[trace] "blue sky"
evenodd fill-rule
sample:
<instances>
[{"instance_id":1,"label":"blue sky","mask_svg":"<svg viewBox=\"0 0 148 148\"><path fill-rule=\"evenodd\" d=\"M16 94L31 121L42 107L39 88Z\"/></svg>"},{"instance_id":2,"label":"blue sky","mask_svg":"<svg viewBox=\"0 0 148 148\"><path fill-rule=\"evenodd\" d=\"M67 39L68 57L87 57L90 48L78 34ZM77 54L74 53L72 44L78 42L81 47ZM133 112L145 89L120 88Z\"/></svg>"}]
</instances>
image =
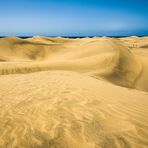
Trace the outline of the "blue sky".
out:
<instances>
[{"instance_id":1,"label":"blue sky","mask_svg":"<svg viewBox=\"0 0 148 148\"><path fill-rule=\"evenodd\" d=\"M148 35L148 0L0 0L0 36L31 36L35 35L58 36L88 36L121 35Z\"/></svg>"}]
</instances>

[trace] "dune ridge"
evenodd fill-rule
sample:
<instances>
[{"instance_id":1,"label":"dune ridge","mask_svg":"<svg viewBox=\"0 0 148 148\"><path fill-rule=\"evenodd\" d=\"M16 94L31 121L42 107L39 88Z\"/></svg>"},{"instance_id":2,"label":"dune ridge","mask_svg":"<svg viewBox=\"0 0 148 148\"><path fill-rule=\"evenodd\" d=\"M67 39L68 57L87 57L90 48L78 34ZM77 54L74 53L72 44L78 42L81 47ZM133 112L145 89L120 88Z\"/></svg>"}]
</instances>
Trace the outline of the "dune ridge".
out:
<instances>
[{"instance_id":1,"label":"dune ridge","mask_svg":"<svg viewBox=\"0 0 148 148\"><path fill-rule=\"evenodd\" d=\"M142 62L138 55L136 55L133 50L122 41L128 39L100 38L91 38L77 39L57 38L39 37L35 37L27 39L22 39L14 37L8 37L0 40L0 56L1 54L0 73L1 75L10 74L28 73L40 71L55 70L67 70L79 72L84 73L88 73L92 76L98 78L102 77L106 80L121 86L132 88L137 88L146 91L148 90L148 87L142 85L141 87L137 87L136 84L137 79L144 79L146 78L139 75L145 70ZM134 43L133 38L138 42L141 42L141 37L138 41L137 40L137 37L129 37L130 44Z\"/></svg>"},{"instance_id":2,"label":"dune ridge","mask_svg":"<svg viewBox=\"0 0 148 148\"><path fill-rule=\"evenodd\" d=\"M58 37L54 38L46 37L36 36L31 38L23 39L15 37L0 38L0 148L90 148L148 148L148 104L148 62L147 58L148 54L148 50L147 45L148 41L148 37L141 37L111 38L107 37L81 38L73 39Z\"/></svg>"}]
</instances>

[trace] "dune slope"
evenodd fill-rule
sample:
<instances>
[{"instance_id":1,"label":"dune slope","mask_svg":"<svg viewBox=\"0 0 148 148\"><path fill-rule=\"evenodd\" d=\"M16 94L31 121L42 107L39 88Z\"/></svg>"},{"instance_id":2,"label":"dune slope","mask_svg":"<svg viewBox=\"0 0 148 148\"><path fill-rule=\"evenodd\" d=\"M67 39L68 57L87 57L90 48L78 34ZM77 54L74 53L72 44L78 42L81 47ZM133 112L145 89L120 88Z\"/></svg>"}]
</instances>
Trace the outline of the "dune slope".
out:
<instances>
[{"instance_id":1,"label":"dune slope","mask_svg":"<svg viewBox=\"0 0 148 148\"><path fill-rule=\"evenodd\" d=\"M104 38L92 38L76 39L58 38L36 37L31 38L27 39L22 39L14 37L9 37L7 38L0 39L0 60L1 58L0 67L0 74L4 75L7 74L28 73L32 72L50 70L67 70L79 72L88 74L97 78L101 77L108 81L125 87L134 88L146 91L148 90L148 86L144 86L148 81L146 77L148 73L147 68L147 62L143 58L140 51L138 54L137 50L142 51L136 46L136 50L134 44L134 49L128 46L133 44L135 38L131 37L122 39ZM136 44L138 41L142 43L142 49L145 44L147 44L147 37L144 38L136 39ZM135 83L140 80L140 83ZM143 72L145 74L142 76L141 76ZM128 40L128 45L126 44ZM141 43L139 45L141 48Z\"/></svg>"},{"instance_id":2,"label":"dune slope","mask_svg":"<svg viewBox=\"0 0 148 148\"><path fill-rule=\"evenodd\" d=\"M24 39L14 37L0 38L0 148L90 148L148 148L148 142L148 76L148 50L147 45L148 41L148 37L131 37L115 39L106 37L100 38L96 37L92 38L72 39L57 37L58 38L40 37L35 37Z\"/></svg>"},{"instance_id":3,"label":"dune slope","mask_svg":"<svg viewBox=\"0 0 148 148\"><path fill-rule=\"evenodd\" d=\"M6 75L0 78L1 83L0 84L1 100L0 115L0 147L55 147L64 148L66 147L71 148L75 147L96 148L94 147L103 148L137 147L138 148L147 147L148 143L148 135L147 131L148 125L148 110L147 106L148 102L148 94L146 93L134 90L130 90L120 87L86 76L77 73L64 71L54 71L50 72L41 72L24 75Z\"/></svg>"}]
</instances>

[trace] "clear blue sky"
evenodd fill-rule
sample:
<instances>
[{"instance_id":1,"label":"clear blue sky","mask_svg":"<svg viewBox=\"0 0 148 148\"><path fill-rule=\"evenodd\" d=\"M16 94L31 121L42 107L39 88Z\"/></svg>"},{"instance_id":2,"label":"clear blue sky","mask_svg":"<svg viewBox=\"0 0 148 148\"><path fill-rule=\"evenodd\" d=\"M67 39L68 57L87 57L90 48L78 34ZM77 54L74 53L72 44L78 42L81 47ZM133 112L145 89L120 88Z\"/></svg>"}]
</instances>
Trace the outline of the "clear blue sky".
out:
<instances>
[{"instance_id":1,"label":"clear blue sky","mask_svg":"<svg viewBox=\"0 0 148 148\"><path fill-rule=\"evenodd\" d=\"M113 35L148 35L148 0L0 0L0 36L31 36L35 35L58 36L80 36Z\"/></svg>"}]
</instances>

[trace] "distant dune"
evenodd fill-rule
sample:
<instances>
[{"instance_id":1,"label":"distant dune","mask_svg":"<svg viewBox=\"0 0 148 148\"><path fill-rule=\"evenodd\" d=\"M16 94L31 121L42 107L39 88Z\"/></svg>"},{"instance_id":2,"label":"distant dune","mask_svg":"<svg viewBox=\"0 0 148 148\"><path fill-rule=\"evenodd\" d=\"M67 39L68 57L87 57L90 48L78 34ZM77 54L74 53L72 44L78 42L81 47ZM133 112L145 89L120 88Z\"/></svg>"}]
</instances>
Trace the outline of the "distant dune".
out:
<instances>
[{"instance_id":1,"label":"distant dune","mask_svg":"<svg viewBox=\"0 0 148 148\"><path fill-rule=\"evenodd\" d=\"M0 129L0 147L9 148L70 148L143 148L148 147L148 57L148 37L136 37L116 38L102 37L69 39L60 37L54 38L36 36L31 38L23 39L15 37L0 38Z\"/></svg>"},{"instance_id":2,"label":"distant dune","mask_svg":"<svg viewBox=\"0 0 148 148\"><path fill-rule=\"evenodd\" d=\"M0 74L4 75L7 74L12 74L27 73L39 71L52 70L67 70L79 72L88 74L97 78L102 78L113 83L126 87L135 88L146 91L148 90L148 86L144 86L148 81L147 74L148 76L148 63L146 59L148 54L147 49L148 37L132 37L116 39L114 38L87 38L77 39L57 38L39 37L35 37L27 39L22 39L15 37L8 37L0 39Z\"/></svg>"}]
</instances>

